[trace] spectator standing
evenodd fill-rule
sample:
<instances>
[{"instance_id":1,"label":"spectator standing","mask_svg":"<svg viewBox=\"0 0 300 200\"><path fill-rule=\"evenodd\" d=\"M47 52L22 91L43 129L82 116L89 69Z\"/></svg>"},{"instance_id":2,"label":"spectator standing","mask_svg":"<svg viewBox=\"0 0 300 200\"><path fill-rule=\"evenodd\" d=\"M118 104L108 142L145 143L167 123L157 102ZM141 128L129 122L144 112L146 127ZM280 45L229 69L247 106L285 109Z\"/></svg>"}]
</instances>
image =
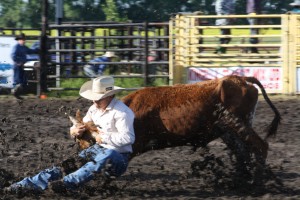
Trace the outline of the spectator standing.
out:
<instances>
[{"instance_id":1,"label":"spectator standing","mask_svg":"<svg viewBox=\"0 0 300 200\"><path fill-rule=\"evenodd\" d=\"M290 10L289 13L300 14L300 0L296 0L292 3L290 3L290 5L292 8L291 12Z\"/></svg>"},{"instance_id":2,"label":"spectator standing","mask_svg":"<svg viewBox=\"0 0 300 200\"><path fill-rule=\"evenodd\" d=\"M24 68L24 65L27 61L27 54L31 54L38 53L39 49L31 49L29 48L25 45L26 41L26 36L24 33L20 33L22 34L16 36L15 39L17 43L13 48L11 53L11 57L14 63L13 66L13 87L12 92L13 94L17 99L22 100L23 98L19 95L22 93L24 89L27 85L27 79Z\"/></svg>"},{"instance_id":3,"label":"spectator standing","mask_svg":"<svg viewBox=\"0 0 300 200\"><path fill-rule=\"evenodd\" d=\"M94 59L90 61L89 62L88 64L84 66L84 74L87 76L92 78L95 77L103 75L105 68L106 70L107 64L95 64L98 62L111 62L111 61L113 57L117 57L114 52L107 51L105 54L100 57Z\"/></svg>"},{"instance_id":4,"label":"spectator standing","mask_svg":"<svg viewBox=\"0 0 300 200\"><path fill-rule=\"evenodd\" d=\"M247 0L247 7L246 11L248 15L253 16L255 16L254 17L248 18L248 21L251 26L259 24L258 22L258 18L255 18L256 13L257 14L260 14L261 12L261 0ZM259 29L255 28L250 28L250 34L253 35L258 35L259 33ZM249 42L251 43L249 44L258 44L259 41L257 37L250 38ZM253 53L259 53L257 47L250 47L250 52Z\"/></svg>"},{"instance_id":5,"label":"spectator standing","mask_svg":"<svg viewBox=\"0 0 300 200\"><path fill-rule=\"evenodd\" d=\"M151 62L154 62L158 60L158 55L156 51L152 50L149 53L147 58L148 62L148 71L149 75L155 75L157 70L157 67L159 67L155 64L151 64ZM155 80L155 78L153 77L151 77L148 79L149 83L149 84L153 84Z\"/></svg>"},{"instance_id":6,"label":"spectator standing","mask_svg":"<svg viewBox=\"0 0 300 200\"><path fill-rule=\"evenodd\" d=\"M203 43L203 38L201 37L203 34L203 29L198 29L198 33L200 36L199 41L198 39L198 44L202 45ZM201 26L202 24L202 20L204 19L196 18L195 19L195 26ZM204 13L200 11L197 11L193 13L193 14L197 15L195 16L201 15ZM200 53L204 52L203 51L203 47L198 47L199 54Z\"/></svg>"},{"instance_id":7,"label":"spectator standing","mask_svg":"<svg viewBox=\"0 0 300 200\"><path fill-rule=\"evenodd\" d=\"M215 5L215 10L217 15L230 15L235 14L235 0L216 0ZM232 24L232 22L233 20L229 18L220 18L216 20L216 25L219 26L224 26ZM232 38L222 38L221 36L220 40L220 44L226 44L230 43L231 39ZM225 29L221 28L221 35L229 35L231 34L231 30L227 28ZM220 47L216 49L215 53L226 53L226 48L224 47Z\"/></svg>"}]
</instances>

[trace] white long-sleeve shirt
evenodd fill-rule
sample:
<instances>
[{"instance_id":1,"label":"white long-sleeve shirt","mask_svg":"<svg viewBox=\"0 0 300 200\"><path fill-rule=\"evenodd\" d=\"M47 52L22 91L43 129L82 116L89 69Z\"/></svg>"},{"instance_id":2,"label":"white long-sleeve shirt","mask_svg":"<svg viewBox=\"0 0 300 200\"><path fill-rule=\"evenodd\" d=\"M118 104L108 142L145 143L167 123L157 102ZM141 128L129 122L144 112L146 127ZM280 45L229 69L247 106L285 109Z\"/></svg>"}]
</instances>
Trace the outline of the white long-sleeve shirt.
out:
<instances>
[{"instance_id":1,"label":"white long-sleeve shirt","mask_svg":"<svg viewBox=\"0 0 300 200\"><path fill-rule=\"evenodd\" d=\"M83 122L93 121L95 125L97 125L102 132L100 137L102 142L100 145L106 148L113 149L121 153L127 153L132 152L132 145L135 140L135 136L133 124L134 120L134 115L133 111L122 102L114 98L103 112L94 105L89 108L86 115L83 119Z\"/></svg>"}]
</instances>

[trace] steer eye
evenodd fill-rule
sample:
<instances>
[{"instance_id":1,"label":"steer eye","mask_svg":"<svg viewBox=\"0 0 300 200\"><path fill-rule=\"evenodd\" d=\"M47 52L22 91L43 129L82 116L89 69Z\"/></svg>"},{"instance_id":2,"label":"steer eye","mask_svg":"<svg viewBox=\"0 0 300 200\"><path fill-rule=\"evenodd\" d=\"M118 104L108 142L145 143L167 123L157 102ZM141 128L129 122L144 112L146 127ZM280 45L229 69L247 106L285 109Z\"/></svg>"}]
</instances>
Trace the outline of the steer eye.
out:
<instances>
[{"instance_id":1,"label":"steer eye","mask_svg":"<svg viewBox=\"0 0 300 200\"><path fill-rule=\"evenodd\" d=\"M97 128L102 129L102 127L98 125L96 125Z\"/></svg>"}]
</instances>

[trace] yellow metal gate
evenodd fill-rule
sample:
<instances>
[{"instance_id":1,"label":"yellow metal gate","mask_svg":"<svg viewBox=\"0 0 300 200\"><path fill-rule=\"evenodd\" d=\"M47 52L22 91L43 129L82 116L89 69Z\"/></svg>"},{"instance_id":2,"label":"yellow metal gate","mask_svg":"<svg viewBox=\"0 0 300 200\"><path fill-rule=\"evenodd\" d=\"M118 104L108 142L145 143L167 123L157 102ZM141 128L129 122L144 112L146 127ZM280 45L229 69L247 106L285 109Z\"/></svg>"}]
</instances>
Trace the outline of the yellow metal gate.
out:
<instances>
[{"instance_id":1,"label":"yellow metal gate","mask_svg":"<svg viewBox=\"0 0 300 200\"><path fill-rule=\"evenodd\" d=\"M225 16L209 15L202 15L190 13L180 13L170 20L170 52L169 56L170 68L169 72L170 76L171 84L191 82L204 80L230 74L246 75L257 77L263 84L268 92L275 93L287 93L291 94L299 92L299 68L297 68L300 62L300 15L295 14L273 15L229 15ZM214 25L214 21L221 18L229 20L231 24L220 26ZM249 19L254 19L259 22L254 25L249 25ZM272 18L279 23L273 23L270 19ZM221 30L226 33L221 34Z\"/></svg>"}]
</instances>

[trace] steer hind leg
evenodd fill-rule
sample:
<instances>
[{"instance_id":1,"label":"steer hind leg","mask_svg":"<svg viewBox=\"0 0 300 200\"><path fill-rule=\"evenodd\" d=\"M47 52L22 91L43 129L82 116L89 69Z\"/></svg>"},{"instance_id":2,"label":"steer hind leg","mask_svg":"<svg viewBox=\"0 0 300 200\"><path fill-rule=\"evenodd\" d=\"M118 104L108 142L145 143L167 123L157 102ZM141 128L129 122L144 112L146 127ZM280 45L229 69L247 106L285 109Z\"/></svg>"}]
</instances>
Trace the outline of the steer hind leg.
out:
<instances>
[{"instance_id":1,"label":"steer hind leg","mask_svg":"<svg viewBox=\"0 0 300 200\"><path fill-rule=\"evenodd\" d=\"M233 134L249 147L250 151L254 154L257 162L263 165L265 164L265 161L267 157L268 147L268 143L261 138L253 129L248 123L246 123L232 113L222 107L219 111L219 118L216 123L219 127L221 127L224 132L224 133L228 132ZM225 134L222 139L225 139L225 143L229 143L233 139L230 139L231 138L235 138L235 136L231 136L228 141ZM238 149L239 147L235 145L231 145L233 148L237 148ZM234 139L233 140L234 141L239 141L235 139ZM229 145L230 148L230 144Z\"/></svg>"},{"instance_id":2,"label":"steer hind leg","mask_svg":"<svg viewBox=\"0 0 300 200\"><path fill-rule=\"evenodd\" d=\"M247 173L248 171L248 169L251 163L251 157L249 149L247 145L238 137L234 133L226 131L221 137L221 138L223 141L227 146L235 157L236 158L237 166L238 170L242 172L243 173Z\"/></svg>"},{"instance_id":3,"label":"steer hind leg","mask_svg":"<svg viewBox=\"0 0 300 200\"><path fill-rule=\"evenodd\" d=\"M248 130L245 130L247 134L247 135L245 138L245 142L251 147L253 152L254 152L256 159L257 163L256 161L254 180L255 185L259 185L263 183L262 180L265 169L265 164L268 152L268 143L260 137L259 136L252 128L248 128Z\"/></svg>"},{"instance_id":4,"label":"steer hind leg","mask_svg":"<svg viewBox=\"0 0 300 200\"><path fill-rule=\"evenodd\" d=\"M251 157L249 149L245 142L240 139L234 131L229 128L227 128L220 124L218 124L215 129L216 132L216 130L222 133L221 138L226 145L229 150L230 148L230 153L234 156L236 160L232 163L234 163L238 173L243 175L244 176L250 175L249 169L251 161Z\"/></svg>"},{"instance_id":5,"label":"steer hind leg","mask_svg":"<svg viewBox=\"0 0 300 200\"><path fill-rule=\"evenodd\" d=\"M247 127L247 128L239 133L240 137L248 144L251 149L251 150L255 155L256 161L261 164L264 165L267 157L268 151L268 143L264 140L254 131L252 127Z\"/></svg>"}]
</instances>

